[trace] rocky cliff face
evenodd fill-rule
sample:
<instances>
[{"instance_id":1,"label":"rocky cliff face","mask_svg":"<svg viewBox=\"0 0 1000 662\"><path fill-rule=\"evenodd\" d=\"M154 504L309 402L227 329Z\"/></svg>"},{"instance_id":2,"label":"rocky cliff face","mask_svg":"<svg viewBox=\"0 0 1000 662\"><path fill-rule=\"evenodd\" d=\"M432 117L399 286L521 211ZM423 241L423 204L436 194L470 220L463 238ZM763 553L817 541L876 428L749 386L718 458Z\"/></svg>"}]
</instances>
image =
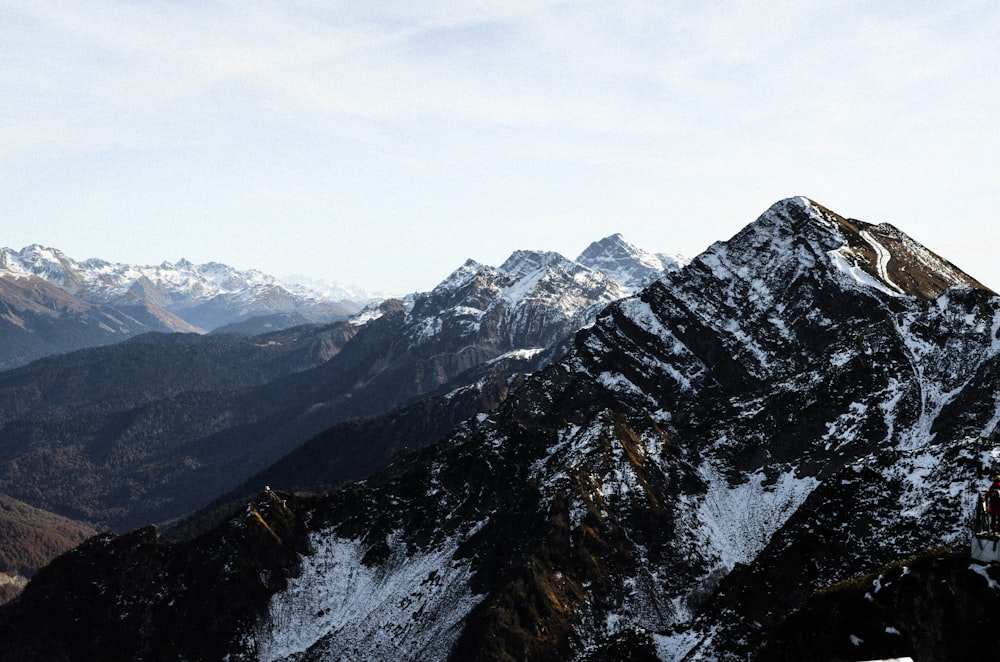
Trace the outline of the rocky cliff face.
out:
<instances>
[{"instance_id":1,"label":"rocky cliff face","mask_svg":"<svg viewBox=\"0 0 1000 662\"><path fill-rule=\"evenodd\" d=\"M895 229L846 219L802 197L781 201L729 241L715 244L680 271L669 273L635 296L610 304L576 337L566 356L529 377L494 412L470 418L440 443L402 460L370 479L315 498L262 495L282 504L269 518L255 502L197 541L170 544L154 536L156 554L168 565L189 563L193 545L214 545L239 569L259 562L261 573L245 575L254 597L224 611L224 626L156 620L121 651L152 651L152 642L183 636L238 656L268 660L333 659L743 659L757 656L769 640L798 651L778 626L818 588L869 572L930 545L964 546L968 503L980 479L995 470L1000 451L994 440L1000 412L996 389L1000 300L970 277ZM152 585L184 586L188 598L228 591L233 574L221 565L199 574L198 588L170 573L133 591L98 587L84 599L55 597L60 578L38 576L16 607L2 613L2 633L18 632L20 651L43 645L22 634L56 601L69 623L81 609L98 616L89 630L104 632L132 599L143 614L168 614L181 589L153 590ZM60 563L106 576L100 568L147 554L121 538L82 549ZM45 643L55 650L84 650L92 636L57 628L46 630ZM474 283L474 264L455 282ZM295 533L282 535L276 528L290 521ZM252 545L240 531L256 530ZM169 657L160 647L150 657Z\"/></svg>"}]
</instances>

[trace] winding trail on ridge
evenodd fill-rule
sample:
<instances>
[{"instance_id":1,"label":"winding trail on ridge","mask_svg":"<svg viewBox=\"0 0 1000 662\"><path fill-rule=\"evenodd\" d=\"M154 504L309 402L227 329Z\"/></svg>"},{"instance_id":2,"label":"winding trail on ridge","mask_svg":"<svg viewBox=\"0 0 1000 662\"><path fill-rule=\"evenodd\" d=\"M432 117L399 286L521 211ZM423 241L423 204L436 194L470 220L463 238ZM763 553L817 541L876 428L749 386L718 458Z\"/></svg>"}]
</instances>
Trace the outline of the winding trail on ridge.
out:
<instances>
[{"instance_id":1,"label":"winding trail on ridge","mask_svg":"<svg viewBox=\"0 0 1000 662\"><path fill-rule=\"evenodd\" d=\"M877 255L876 268L879 278L886 284L900 293L905 292L889 278L887 267L891 256L888 250L883 246L866 230L861 230L859 234L873 249Z\"/></svg>"}]
</instances>

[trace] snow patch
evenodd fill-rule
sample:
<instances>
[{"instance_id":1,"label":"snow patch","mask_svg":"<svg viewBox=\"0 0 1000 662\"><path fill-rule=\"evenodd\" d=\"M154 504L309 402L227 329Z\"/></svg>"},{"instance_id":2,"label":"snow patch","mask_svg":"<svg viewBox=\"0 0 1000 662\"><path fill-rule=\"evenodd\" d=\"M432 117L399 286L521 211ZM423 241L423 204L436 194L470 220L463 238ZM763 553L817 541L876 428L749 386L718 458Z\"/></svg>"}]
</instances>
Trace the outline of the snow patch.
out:
<instances>
[{"instance_id":1,"label":"snow patch","mask_svg":"<svg viewBox=\"0 0 1000 662\"><path fill-rule=\"evenodd\" d=\"M377 306L371 306L351 317L349 319L348 323L353 326L362 326L370 322L380 318L385 314L385 310L381 307Z\"/></svg>"},{"instance_id":2,"label":"snow patch","mask_svg":"<svg viewBox=\"0 0 1000 662\"><path fill-rule=\"evenodd\" d=\"M903 290L890 279L888 272L888 264L891 258L891 254L883 245L879 243L869 231L865 230L861 230L858 235L867 242L872 247L876 254L876 270L880 278L886 285L902 294Z\"/></svg>"},{"instance_id":3,"label":"snow patch","mask_svg":"<svg viewBox=\"0 0 1000 662\"><path fill-rule=\"evenodd\" d=\"M702 641L703 637L707 640L713 639L717 628L713 628L713 632L706 637L701 633L691 630L669 635L654 634L653 639L657 657L661 660L680 660L685 659L689 652Z\"/></svg>"},{"instance_id":4,"label":"snow patch","mask_svg":"<svg viewBox=\"0 0 1000 662\"><path fill-rule=\"evenodd\" d=\"M992 590L1000 590L1000 585L987 572L985 566L977 563L972 563L969 567L973 572L981 576L986 580L988 587Z\"/></svg>"},{"instance_id":5,"label":"snow patch","mask_svg":"<svg viewBox=\"0 0 1000 662\"><path fill-rule=\"evenodd\" d=\"M887 285L871 275L859 266L853 263L844 255L838 249L827 253L832 263L837 270L844 274L857 283L865 287L875 289L890 296L897 297L901 296L899 292L889 288Z\"/></svg>"},{"instance_id":6,"label":"snow patch","mask_svg":"<svg viewBox=\"0 0 1000 662\"><path fill-rule=\"evenodd\" d=\"M517 360L529 360L541 353L545 351L545 348L522 348L505 353L489 361L490 364L510 359Z\"/></svg>"},{"instance_id":7,"label":"snow patch","mask_svg":"<svg viewBox=\"0 0 1000 662\"><path fill-rule=\"evenodd\" d=\"M749 475L746 482L733 486L708 461L699 466L699 473L709 490L704 496L694 498L693 510L681 517L686 522L681 527L693 531L703 552L717 557L717 565L730 568L739 563L750 563L770 540L774 533L798 508L820 482L812 476L797 478L793 471L784 472L767 485L764 473L758 472Z\"/></svg>"},{"instance_id":8,"label":"snow patch","mask_svg":"<svg viewBox=\"0 0 1000 662\"><path fill-rule=\"evenodd\" d=\"M310 538L312 553L302 558L302 574L289 580L287 588L272 597L267 614L253 636L260 661L290 660L307 651L351 658L410 660L445 659L459 634L463 620L482 598L472 594L468 584L472 574L467 560L455 561L453 557L459 543L454 538L431 550L409 553L404 542L391 536L386 541L390 550L388 558L380 565L366 566L363 560L367 550L362 541L343 539L328 531L313 534Z\"/></svg>"}]
</instances>

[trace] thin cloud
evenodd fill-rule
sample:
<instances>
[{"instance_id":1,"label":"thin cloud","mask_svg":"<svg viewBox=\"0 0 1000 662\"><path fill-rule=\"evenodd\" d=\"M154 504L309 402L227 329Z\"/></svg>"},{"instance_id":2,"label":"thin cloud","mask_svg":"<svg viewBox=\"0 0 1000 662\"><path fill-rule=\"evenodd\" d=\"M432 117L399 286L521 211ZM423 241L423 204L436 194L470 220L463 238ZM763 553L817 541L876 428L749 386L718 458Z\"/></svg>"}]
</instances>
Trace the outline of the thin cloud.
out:
<instances>
[{"instance_id":1,"label":"thin cloud","mask_svg":"<svg viewBox=\"0 0 1000 662\"><path fill-rule=\"evenodd\" d=\"M7 2L0 8L0 178L45 222L72 213L124 217L169 218L174 209L162 202L193 188L214 219L237 217L266 225L268 213L388 222L400 216L454 234L468 216L541 220L585 212L594 224L618 205L632 209L637 223L678 209L703 214L708 196L737 219L754 215L762 199L804 193L834 206L841 200L862 216L864 196L917 197L927 206L947 188L961 200L989 201L984 182L995 181L999 95L992 84L1000 70L1000 8L989 2L902 3L661 2L455 2L123 3L92 4ZM115 180L124 171L146 195L116 195ZM665 238L659 249L688 251ZM197 218L199 205L187 205L183 212ZM908 200L905 213L923 213ZM107 171L86 167L95 158Z\"/></svg>"}]
</instances>

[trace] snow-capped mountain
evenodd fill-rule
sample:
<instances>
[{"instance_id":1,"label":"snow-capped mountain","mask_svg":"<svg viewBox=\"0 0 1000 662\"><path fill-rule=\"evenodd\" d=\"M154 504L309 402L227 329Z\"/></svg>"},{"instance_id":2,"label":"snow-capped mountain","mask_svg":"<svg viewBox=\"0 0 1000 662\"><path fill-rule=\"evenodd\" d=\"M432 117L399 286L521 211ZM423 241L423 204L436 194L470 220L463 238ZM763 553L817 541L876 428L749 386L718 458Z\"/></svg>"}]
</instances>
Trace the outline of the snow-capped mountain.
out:
<instances>
[{"instance_id":1,"label":"snow-capped mountain","mask_svg":"<svg viewBox=\"0 0 1000 662\"><path fill-rule=\"evenodd\" d=\"M778 202L729 241L719 243L633 296L610 303L575 338L566 356L528 377L496 410L470 418L442 441L368 479L317 497L266 491L200 538L172 543L151 530L94 539L42 570L14 606L0 611L0 633L8 643L0 656L150 657L281 660L495 660L741 660L758 656L783 621L817 589L941 544L964 547L974 491L999 467L1000 297L891 226L846 219L803 197ZM447 280L434 315L422 314L421 301L391 312L400 322L420 320L406 342L425 337L415 331L452 328L459 339L502 328L495 338L516 338L525 326L498 310L506 292L534 291L551 273L576 273L545 254L524 254L495 271L470 262ZM884 636L907 629L903 624L882 623ZM982 595L1000 608L1000 589Z\"/></svg>"},{"instance_id":2,"label":"snow-capped mountain","mask_svg":"<svg viewBox=\"0 0 1000 662\"><path fill-rule=\"evenodd\" d=\"M17 251L7 248L0 249L0 302L5 312L0 317L0 370L22 365L40 357L91 347L116 343L145 332L201 332L225 326L235 331L275 330L296 324L343 319L360 308L350 301L335 301L300 286L288 286L258 271L240 271L218 263L195 265L186 260L147 267L117 264L95 259L78 262L55 249L34 245Z\"/></svg>"},{"instance_id":3,"label":"snow-capped mountain","mask_svg":"<svg viewBox=\"0 0 1000 662\"><path fill-rule=\"evenodd\" d=\"M330 300L339 301L347 300L361 304L369 303L398 297L401 293L378 290L372 290L353 285L344 284L337 282L313 278L300 274L294 274L281 277L283 283L293 286L300 286L317 293Z\"/></svg>"},{"instance_id":4,"label":"snow-capped mountain","mask_svg":"<svg viewBox=\"0 0 1000 662\"><path fill-rule=\"evenodd\" d=\"M333 300L303 286L290 286L257 270L241 271L216 262L197 265L183 259L175 263L165 262L156 266L138 266L93 259L77 262L56 249L33 245L16 252L8 248L0 249L0 273L8 277L21 278L38 277L87 302L114 305L147 302L173 313L198 328L208 330L248 317L271 313L293 311L312 314L318 321L341 317L358 310L357 305Z\"/></svg>"},{"instance_id":5,"label":"snow-capped mountain","mask_svg":"<svg viewBox=\"0 0 1000 662\"><path fill-rule=\"evenodd\" d=\"M629 243L619 234L615 234L591 244L577 259L579 263L606 274L612 278L630 293L634 294L667 272L677 271L686 264L688 260L679 255L655 254L647 252Z\"/></svg>"},{"instance_id":6,"label":"snow-capped mountain","mask_svg":"<svg viewBox=\"0 0 1000 662\"><path fill-rule=\"evenodd\" d=\"M408 315L410 341L419 346L425 339L457 336L472 339L478 344L488 337L489 342L504 350L547 348L593 320L597 309L625 296L628 291L610 276L567 259L557 253L521 250L514 253L499 267L482 265L471 260L455 271L431 292L414 297Z\"/></svg>"},{"instance_id":7,"label":"snow-capped mountain","mask_svg":"<svg viewBox=\"0 0 1000 662\"><path fill-rule=\"evenodd\" d=\"M405 390L411 397L431 393L467 370L491 362L509 359L519 362L521 370L535 370L566 350L565 344L577 330L593 322L600 308L628 294L628 290L609 275L553 252L516 250L499 268L468 260L429 292L412 294L397 306L373 306L355 316L354 323L368 324L377 319L381 342L377 355L368 357L365 370L357 380L371 388L399 393L401 381L419 379ZM374 344L358 342L356 348L372 348ZM341 361L353 356L353 348L349 347ZM649 272L647 284L662 273ZM380 320L386 310L394 314Z\"/></svg>"},{"instance_id":8,"label":"snow-capped mountain","mask_svg":"<svg viewBox=\"0 0 1000 662\"><path fill-rule=\"evenodd\" d=\"M0 369L21 365L39 357L116 342L147 331L205 332L214 330L251 335L307 323L328 322L357 313L363 305L387 298L380 294L296 277L294 283L284 282L256 270L241 271L220 263L194 264L187 260L150 266L113 263L98 259L76 261L55 248L32 245L19 250L0 248L0 298L8 312L0 318L0 331L5 351L0 353ZM594 244L585 254L591 255L596 267L591 274L583 264L560 260L571 266L580 282L566 291L567 296L579 298L564 304L570 317L582 311L587 287L614 287L612 282L596 283L602 273L622 287L608 295L598 294L601 302L611 301L611 296L623 296L661 274L654 257L615 236ZM535 304L552 308L562 294L556 285L541 283L534 295ZM508 291L504 296L511 301L530 294L534 285L523 282L524 292ZM516 278L507 273L504 287L511 288ZM538 280L559 278L537 273ZM541 293L547 286L551 290L544 301ZM565 330L582 319L579 315Z\"/></svg>"}]
</instances>

